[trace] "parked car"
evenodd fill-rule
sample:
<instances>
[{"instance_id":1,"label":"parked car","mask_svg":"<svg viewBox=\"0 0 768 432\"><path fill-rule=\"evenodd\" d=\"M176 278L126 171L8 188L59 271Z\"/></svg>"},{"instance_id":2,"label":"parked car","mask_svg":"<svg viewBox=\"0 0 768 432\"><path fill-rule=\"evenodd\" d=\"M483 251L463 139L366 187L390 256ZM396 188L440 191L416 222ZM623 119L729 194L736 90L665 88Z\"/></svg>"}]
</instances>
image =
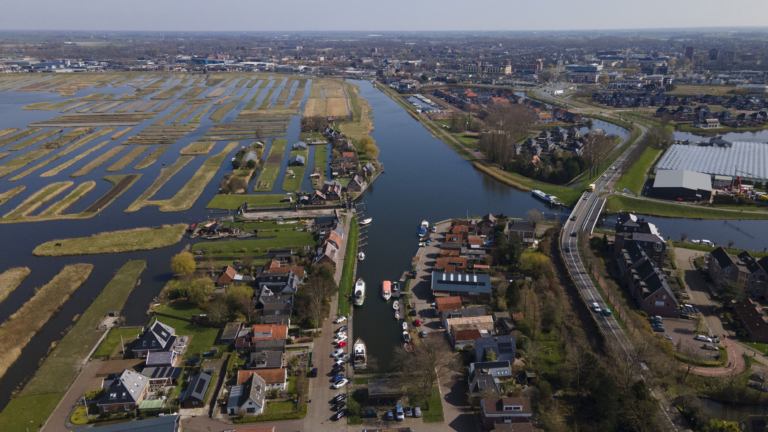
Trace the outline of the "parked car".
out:
<instances>
[{"instance_id":1,"label":"parked car","mask_svg":"<svg viewBox=\"0 0 768 432\"><path fill-rule=\"evenodd\" d=\"M434 226L431 228L431 232L434 233L438 232L437 231L437 227L435 226Z\"/></svg>"},{"instance_id":2,"label":"parked car","mask_svg":"<svg viewBox=\"0 0 768 432\"><path fill-rule=\"evenodd\" d=\"M664 332L665 330L665 329L662 325L658 324L656 324L652 326L653 331L658 332Z\"/></svg>"},{"instance_id":3,"label":"parked car","mask_svg":"<svg viewBox=\"0 0 768 432\"><path fill-rule=\"evenodd\" d=\"M764 386L760 383L751 381L746 385L749 387L757 390L761 390L761 392L764 388Z\"/></svg>"},{"instance_id":4,"label":"parked car","mask_svg":"<svg viewBox=\"0 0 768 432\"><path fill-rule=\"evenodd\" d=\"M420 407L418 407L418 406L414 408L413 414L415 418L421 418L422 416L422 415Z\"/></svg>"},{"instance_id":5,"label":"parked car","mask_svg":"<svg viewBox=\"0 0 768 432\"><path fill-rule=\"evenodd\" d=\"M337 382L331 386L335 389L338 389L347 385L348 384L348 380L346 379L341 379L341 380Z\"/></svg>"},{"instance_id":6,"label":"parked car","mask_svg":"<svg viewBox=\"0 0 768 432\"><path fill-rule=\"evenodd\" d=\"M402 421L405 418L403 409L402 404L398 403L399 404L396 404L395 414L398 421Z\"/></svg>"},{"instance_id":7,"label":"parked car","mask_svg":"<svg viewBox=\"0 0 768 432\"><path fill-rule=\"evenodd\" d=\"M417 326L417 327L422 325L421 321L417 319L415 320L414 321L414 325Z\"/></svg>"},{"instance_id":8,"label":"parked car","mask_svg":"<svg viewBox=\"0 0 768 432\"><path fill-rule=\"evenodd\" d=\"M374 409L369 409L364 411L364 417L369 418L376 418L377 416L377 411Z\"/></svg>"},{"instance_id":9,"label":"parked car","mask_svg":"<svg viewBox=\"0 0 768 432\"><path fill-rule=\"evenodd\" d=\"M346 409L342 409L332 416L333 421L337 421L343 417L347 415L348 410Z\"/></svg>"},{"instance_id":10,"label":"parked car","mask_svg":"<svg viewBox=\"0 0 768 432\"><path fill-rule=\"evenodd\" d=\"M337 394L331 401L331 403L336 403L343 400L347 398L347 394L345 393L339 393L341 394Z\"/></svg>"},{"instance_id":11,"label":"parked car","mask_svg":"<svg viewBox=\"0 0 768 432\"><path fill-rule=\"evenodd\" d=\"M336 365L334 365L333 369L332 367L332 372L334 373L345 372L345 370L344 366Z\"/></svg>"},{"instance_id":12,"label":"parked car","mask_svg":"<svg viewBox=\"0 0 768 432\"><path fill-rule=\"evenodd\" d=\"M710 343L711 345L712 341L711 338L708 337L703 335L696 335L694 338L695 340Z\"/></svg>"},{"instance_id":13,"label":"parked car","mask_svg":"<svg viewBox=\"0 0 768 432\"><path fill-rule=\"evenodd\" d=\"M650 316L652 317L648 317L648 321L654 323L662 323L663 321L661 316Z\"/></svg>"},{"instance_id":14,"label":"parked car","mask_svg":"<svg viewBox=\"0 0 768 432\"><path fill-rule=\"evenodd\" d=\"M346 320L346 316L343 316L339 317L335 320L333 322L334 324L338 324Z\"/></svg>"},{"instance_id":15,"label":"parked car","mask_svg":"<svg viewBox=\"0 0 768 432\"><path fill-rule=\"evenodd\" d=\"M707 350L714 351L718 351L718 349L715 345L709 344L703 344L701 348Z\"/></svg>"},{"instance_id":16,"label":"parked car","mask_svg":"<svg viewBox=\"0 0 768 432\"><path fill-rule=\"evenodd\" d=\"M343 365L347 362L346 361L342 359L338 359L337 361L336 359L335 365Z\"/></svg>"},{"instance_id":17,"label":"parked car","mask_svg":"<svg viewBox=\"0 0 768 432\"><path fill-rule=\"evenodd\" d=\"M347 342L346 341L343 341L339 342L338 346L339 348L343 348L347 346Z\"/></svg>"},{"instance_id":18,"label":"parked car","mask_svg":"<svg viewBox=\"0 0 768 432\"><path fill-rule=\"evenodd\" d=\"M340 401L333 406L332 405L331 410L336 411L338 411L347 406L346 402L342 401Z\"/></svg>"},{"instance_id":19,"label":"parked car","mask_svg":"<svg viewBox=\"0 0 768 432\"><path fill-rule=\"evenodd\" d=\"M317 368L313 368L309 373L309 377L312 378L313 378L317 377L318 371L318 369Z\"/></svg>"},{"instance_id":20,"label":"parked car","mask_svg":"<svg viewBox=\"0 0 768 432\"><path fill-rule=\"evenodd\" d=\"M410 406L406 406L404 410L405 414L405 417L411 417L413 416L413 412L411 407Z\"/></svg>"},{"instance_id":21,"label":"parked car","mask_svg":"<svg viewBox=\"0 0 768 432\"><path fill-rule=\"evenodd\" d=\"M336 374L332 379L333 382L338 382L345 378L346 377L342 374Z\"/></svg>"},{"instance_id":22,"label":"parked car","mask_svg":"<svg viewBox=\"0 0 768 432\"><path fill-rule=\"evenodd\" d=\"M393 410L389 410L386 415L386 419L390 421L394 420L394 415Z\"/></svg>"},{"instance_id":23,"label":"parked car","mask_svg":"<svg viewBox=\"0 0 768 432\"><path fill-rule=\"evenodd\" d=\"M425 330L421 330L423 331L419 331L421 332L419 333L422 338L426 338L427 336L427 332Z\"/></svg>"},{"instance_id":24,"label":"parked car","mask_svg":"<svg viewBox=\"0 0 768 432\"><path fill-rule=\"evenodd\" d=\"M765 382L765 378L762 376L758 374L752 374L750 377L750 379L761 382Z\"/></svg>"},{"instance_id":25,"label":"parked car","mask_svg":"<svg viewBox=\"0 0 768 432\"><path fill-rule=\"evenodd\" d=\"M338 349L332 353L332 357L338 357L345 352L344 351L343 349Z\"/></svg>"},{"instance_id":26,"label":"parked car","mask_svg":"<svg viewBox=\"0 0 768 432\"><path fill-rule=\"evenodd\" d=\"M348 326L344 325L346 326L343 326L339 328L335 331L337 333L346 331L348 328Z\"/></svg>"}]
</instances>

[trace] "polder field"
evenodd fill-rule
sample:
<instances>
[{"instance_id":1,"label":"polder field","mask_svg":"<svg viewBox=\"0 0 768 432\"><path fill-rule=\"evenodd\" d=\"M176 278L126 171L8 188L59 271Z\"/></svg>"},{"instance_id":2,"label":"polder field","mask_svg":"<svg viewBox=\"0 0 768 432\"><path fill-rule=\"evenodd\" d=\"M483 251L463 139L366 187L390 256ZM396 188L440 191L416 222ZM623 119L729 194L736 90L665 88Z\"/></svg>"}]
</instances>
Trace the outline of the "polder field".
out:
<instances>
[{"instance_id":1,"label":"polder field","mask_svg":"<svg viewBox=\"0 0 768 432\"><path fill-rule=\"evenodd\" d=\"M170 258L188 246L216 244L182 235L186 225L217 215L228 216L242 203L278 207L288 191L312 191L311 168L287 166L290 157L300 153L306 160L306 167L327 166L314 160L315 148L299 153L291 148L300 138L300 122L311 99L309 115L337 117L349 136L358 139L373 128L367 101L358 98L353 83L272 73L191 73L118 72L94 74L3 74L0 78L0 219L0 322L9 322L4 336L6 356L0 366L0 411L17 395L8 412L0 413L0 422L14 430L36 429L53 410L68 382L50 388L38 384L24 392L25 384L60 341L127 262L147 262L127 300L115 305L128 326L146 324L148 306L171 278ZM241 148L252 147L256 141L263 143L263 158L248 179L243 195L217 195L220 180L233 171L231 161ZM215 251L225 260L240 257L242 248L295 248L317 245L314 237L289 231L275 233L269 238ZM7 321L16 312L33 325L23 333L13 330L19 321ZM29 406L41 407L33 416L25 417Z\"/></svg>"}]
</instances>

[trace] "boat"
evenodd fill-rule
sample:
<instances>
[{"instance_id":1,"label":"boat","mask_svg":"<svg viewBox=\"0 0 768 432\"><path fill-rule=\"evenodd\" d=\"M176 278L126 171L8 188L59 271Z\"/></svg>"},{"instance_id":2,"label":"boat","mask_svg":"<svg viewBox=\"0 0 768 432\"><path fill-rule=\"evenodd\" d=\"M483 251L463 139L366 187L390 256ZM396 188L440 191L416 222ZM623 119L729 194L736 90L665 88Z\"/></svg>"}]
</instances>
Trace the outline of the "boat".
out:
<instances>
[{"instance_id":1,"label":"boat","mask_svg":"<svg viewBox=\"0 0 768 432\"><path fill-rule=\"evenodd\" d=\"M398 300L395 300L393 304L393 309L399 311L399 304Z\"/></svg>"},{"instance_id":2,"label":"boat","mask_svg":"<svg viewBox=\"0 0 768 432\"><path fill-rule=\"evenodd\" d=\"M361 277L355 284L354 293L354 306L362 306L364 302L365 298L365 283Z\"/></svg>"},{"instance_id":3,"label":"boat","mask_svg":"<svg viewBox=\"0 0 768 432\"><path fill-rule=\"evenodd\" d=\"M410 342L411 340L410 334L406 331L403 331L403 338L406 343Z\"/></svg>"},{"instance_id":4,"label":"boat","mask_svg":"<svg viewBox=\"0 0 768 432\"><path fill-rule=\"evenodd\" d=\"M382 294L383 298L387 301L391 298L391 282L389 281L383 281L382 284Z\"/></svg>"},{"instance_id":5,"label":"boat","mask_svg":"<svg viewBox=\"0 0 768 432\"><path fill-rule=\"evenodd\" d=\"M367 361L366 346L362 339L358 338L355 342L353 346L353 363L354 369L364 369L367 365Z\"/></svg>"},{"instance_id":6,"label":"boat","mask_svg":"<svg viewBox=\"0 0 768 432\"><path fill-rule=\"evenodd\" d=\"M392 282L392 291L391 295L396 298L399 298L400 294L399 286L399 282L395 281L397 282Z\"/></svg>"},{"instance_id":7,"label":"boat","mask_svg":"<svg viewBox=\"0 0 768 432\"><path fill-rule=\"evenodd\" d=\"M428 227L429 229L429 222L427 220L423 220L421 223L421 228L427 229Z\"/></svg>"},{"instance_id":8,"label":"boat","mask_svg":"<svg viewBox=\"0 0 768 432\"><path fill-rule=\"evenodd\" d=\"M558 205L559 203L556 196L548 194L539 190L532 190L531 192L532 196L533 196L551 205Z\"/></svg>"},{"instance_id":9,"label":"boat","mask_svg":"<svg viewBox=\"0 0 768 432\"><path fill-rule=\"evenodd\" d=\"M367 225L371 223L372 222L372 218L366 218L360 222L360 225Z\"/></svg>"},{"instance_id":10,"label":"boat","mask_svg":"<svg viewBox=\"0 0 768 432\"><path fill-rule=\"evenodd\" d=\"M407 322L403 322L402 326L403 330L407 330L408 325Z\"/></svg>"},{"instance_id":11,"label":"boat","mask_svg":"<svg viewBox=\"0 0 768 432\"><path fill-rule=\"evenodd\" d=\"M395 311L395 317L397 321L398 319L399 321L400 317L399 311Z\"/></svg>"},{"instance_id":12,"label":"boat","mask_svg":"<svg viewBox=\"0 0 768 432\"><path fill-rule=\"evenodd\" d=\"M358 253L358 260L362 261L363 260L365 259L365 255L362 251Z\"/></svg>"}]
</instances>

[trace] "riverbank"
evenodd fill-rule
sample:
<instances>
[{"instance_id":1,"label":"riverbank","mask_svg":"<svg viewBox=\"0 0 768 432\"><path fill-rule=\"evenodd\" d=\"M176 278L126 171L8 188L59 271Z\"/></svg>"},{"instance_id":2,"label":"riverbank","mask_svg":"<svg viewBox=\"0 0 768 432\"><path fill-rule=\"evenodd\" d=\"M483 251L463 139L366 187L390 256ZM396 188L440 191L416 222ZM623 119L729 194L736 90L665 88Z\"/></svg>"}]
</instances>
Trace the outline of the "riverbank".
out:
<instances>
[{"instance_id":1,"label":"riverbank","mask_svg":"<svg viewBox=\"0 0 768 432\"><path fill-rule=\"evenodd\" d=\"M0 302L2 302L9 294L15 290L30 273L30 269L27 267L19 267L15 268L9 269L0 274Z\"/></svg>"},{"instance_id":2,"label":"riverbank","mask_svg":"<svg viewBox=\"0 0 768 432\"><path fill-rule=\"evenodd\" d=\"M611 195L607 197L605 209L607 213L631 212L649 215L675 218L698 219L735 219L739 220L752 219L768 219L768 212L747 212L732 210L719 210L698 205L692 204L682 204L670 203L644 198L633 198L621 195Z\"/></svg>"},{"instance_id":3,"label":"riverbank","mask_svg":"<svg viewBox=\"0 0 768 432\"><path fill-rule=\"evenodd\" d=\"M165 225L158 228L140 228L129 230L101 233L88 237L53 240L42 244L33 250L33 256L64 256L115 253L149 250L170 246L179 242L187 228L187 224L176 224L174 225Z\"/></svg>"}]
</instances>

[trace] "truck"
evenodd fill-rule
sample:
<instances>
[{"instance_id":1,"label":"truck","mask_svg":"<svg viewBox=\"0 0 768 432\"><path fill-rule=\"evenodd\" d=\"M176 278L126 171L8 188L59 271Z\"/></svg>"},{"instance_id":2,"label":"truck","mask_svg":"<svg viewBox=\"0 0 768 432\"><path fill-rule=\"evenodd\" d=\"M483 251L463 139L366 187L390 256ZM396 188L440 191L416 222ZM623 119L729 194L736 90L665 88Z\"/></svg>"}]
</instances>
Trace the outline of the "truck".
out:
<instances>
[{"instance_id":1,"label":"truck","mask_svg":"<svg viewBox=\"0 0 768 432\"><path fill-rule=\"evenodd\" d=\"M595 184L590 184L588 187L588 192L593 192L595 190L596 186Z\"/></svg>"}]
</instances>

